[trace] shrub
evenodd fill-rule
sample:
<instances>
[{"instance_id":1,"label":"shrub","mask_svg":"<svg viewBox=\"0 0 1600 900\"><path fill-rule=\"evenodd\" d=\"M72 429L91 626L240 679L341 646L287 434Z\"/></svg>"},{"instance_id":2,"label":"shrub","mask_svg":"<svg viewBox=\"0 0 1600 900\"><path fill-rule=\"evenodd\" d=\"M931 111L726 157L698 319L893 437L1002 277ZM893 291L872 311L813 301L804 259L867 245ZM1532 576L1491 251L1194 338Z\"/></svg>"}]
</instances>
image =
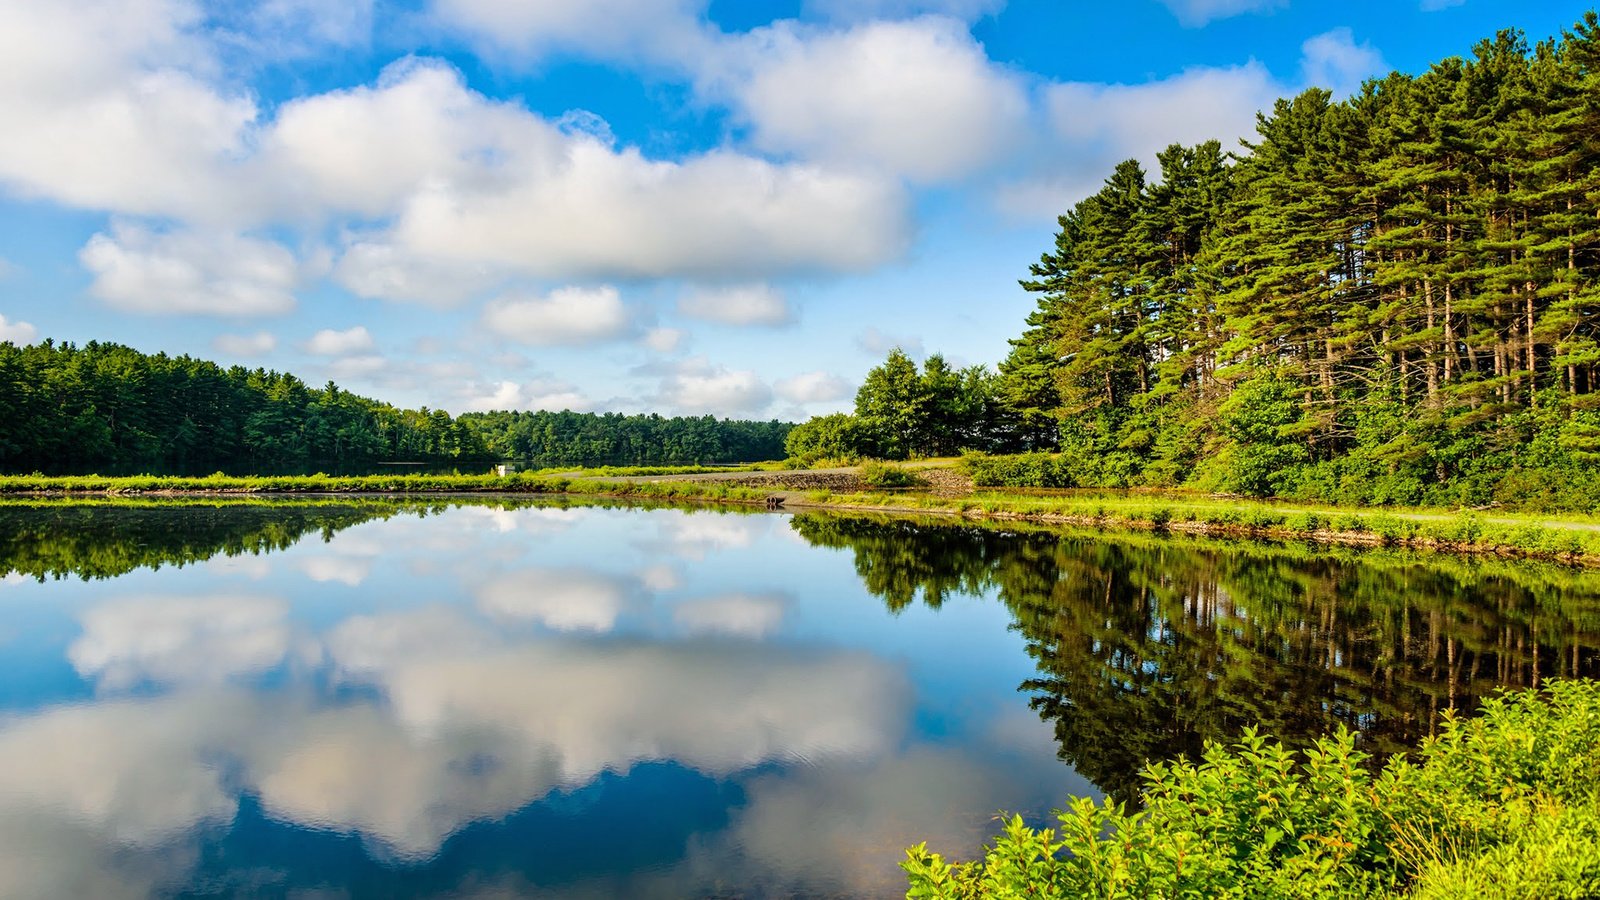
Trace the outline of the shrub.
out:
<instances>
[{"instance_id":1,"label":"shrub","mask_svg":"<svg viewBox=\"0 0 1600 900\"><path fill-rule=\"evenodd\" d=\"M909 877L908 897L923 900L974 900L981 897L1083 898L1270 897L1294 898L1593 897L1600 886L1600 684L1583 680L1550 682L1545 692L1523 691L1487 701L1478 719L1445 718L1439 736L1423 744L1415 761L1396 756L1375 776L1348 732L1341 731L1297 755L1249 730L1231 748L1210 743L1198 763L1153 764L1146 769L1142 811L1082 798L1058 815L1059 828L1031 829L1018 817L1010 818L980 861L951 863L919 843L902 864Z\"/></svg>"},{"instance_id":2,"label":"shrub","mask_svg":"<svg viewBox=\"0 0 1600 900\"><path fill-rule=\"evenodd\" d=\"M925 482L908 469L888 464L872 462L862 466L859 477L863 484L869 487L882 489L911 487L925 484Z\"/></svg>"}]
</instances>

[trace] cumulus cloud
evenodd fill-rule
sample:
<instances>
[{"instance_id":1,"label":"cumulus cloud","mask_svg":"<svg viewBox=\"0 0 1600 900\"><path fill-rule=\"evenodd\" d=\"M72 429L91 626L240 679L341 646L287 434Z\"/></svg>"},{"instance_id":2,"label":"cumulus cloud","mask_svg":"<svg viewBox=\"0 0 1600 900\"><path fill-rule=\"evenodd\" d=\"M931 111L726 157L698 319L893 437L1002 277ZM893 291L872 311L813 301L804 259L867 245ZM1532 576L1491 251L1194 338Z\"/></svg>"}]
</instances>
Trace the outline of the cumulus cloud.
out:
<instances>
[{"instance_id":1,"label":"cumulus cloud","mask_svg":"<svg viewBox=\"0 0 1600 900\"><path fill-rule=\"evenodd\" d=\"M803 8L811 14L842 21L903 18L926 14L938 14L970 21L999 12L1005 5L1005 0L805 0Z\"/></svg>"},{"instance_id":2,"label":"cumulus cloud","mask_svg":"<svg viewBox=\"0 0 1600 900\"><path fill-rule=\"evenodd\" d=\"M570 50L597 56L659 62L677 61L688 57L708 39L698 19L708 0L537 0L533 2L505 2L501 0L433 0L434 15L472 38L481 46L513 53L524 59L536 58L555 50Z\"/></svg>"},{"instance_id":3,"label":"cumulus cloud","mask_svg":"<svg viewBox=\"0 0 1600 900\"><path fill-rule=\"evenodd\" d=\"M1186 28L1202 27L1213 21L1249 13L1264 12L1287 4L1287 0L1160 0Z\"/></svg>"},{"instance_id":4,"label":"cumulus cloud","mask_svg":"<svg viewBox=\"0 0 1600 900\"><path fill-rule=\"evenodd\" d=\"M1001 188L996 199L1003 210L1025 218L1053 217L1075 202L1097 191L1116 163L1129 158L1139 159L1154 178L1158 174L1154 154L1171 143L1192 144L1212 139L1220 140L1226 150L1235 148L1239 139L1254 134L1257 111L1266 108L1290 90L1257 61L1226 68L1196 67L1164 79L1137 84L1055 83L1042 90L1042 112L1051 130L1052 155L1061 161L1046 164L1029 177Z\"/></svg>"},{"instance_id":5,"label":"cumulus cloud","mask_svg":"<svg viewBox=\"0 0 1600 900\"><path fill-rule=\"evenodd\" d=\"M7 341L20 346L32 343L37 337L37 328L29 322L17 320L8 320L4 315L0 315L0 342Z\"/></svg>"},{"instance_id":6,"label":"cumulus cloud","mask_svg":"<svg viewBox=\"0 0 1600 900\"><path fill-rule=\"evenodd\" d=\"M227 232L189 230L155 231L137 225L117 223L110 234L96 233L79 252L79 260L95 276L89 291L112 307L135 313L250 317L288 313L296 307L295 291L308 274L293 252L276 242Z\"/></svg>"},{"instance_id":7,"label":"cumulus cloud","mask_svg":"<svg viewBox=\"0 0 1600 900\"><path fill-rule=\"evenodd\" d=\"M277 338L271 333L264 330L250 334L222 334L213 339L212 346L217 352L229 356L246 358L264 356L276 348Z\"/></svg>"},{"instance_id":8,"label":"cumulus cloud","mask_svg":"<svg viewBox=\"0 0 1600 900\"><path fill-rule=\"evenodd\" d=\"M797 164L776 164L723 149L671 162L647 160L636 148L615 148L604 136L555 124L511 103L491 100L467 88L456 70L439 62L408 60L389 67L375 85L304 98L285 105L264 140L263 158L282 172L289 203L310 209L332 207L371 217L393 217L390 226L365 235L342 276L371 293L390 291L440 303L455 300L438 283L460 268L488 280L496 273L512 272L551 278L684 275L811 267L859 269L900 253L907 236L905 193L893 181Z\"/></svg>"},{"instance_id":9,"label":"cumulus cloud","mask_svg":"<svg viewBox=\"0 0 1600 900\"><path fill-rule=\"evenodd\" d=\"M359 46L369 43L373 28L373 0L265 0L249 4L239 21L248 30L232 32L257 54L281 59L300 56L329 47Z\"/></svg>"},{"instance_id":10,"label":"cumulus cloud","mask_svg":"<svg viewBox=\"0 0 1600 900\"><path fill-rule=\"evenodd\" d=\"M766 282L723 286L698 286L690 288L678 300L678 311L688 317L736 326L775 326L791 323L795 318L784 295Z\"/></svg>"},{"instance_id":11,"label":"cumulus cloud","mask_svg":"<svg viewBox=\"0 0 1600 900\"><path fill-rule=\"evenodd\" d=\"M343 356L373 349L375 343L365 326L355 326L342 331L330 329L319 330L307 342L305 346L306 351L315 355L330 356Z\"/></svg>"},{"instance_id":12,"label":"cumulus cloud","mask_svg":"<svg viewBox=\"0 0 1600 900\"><path fill-rule=\"evenodd\" d=\"M723 71L707 79L706 92L727 97L752 128L752 141L765 150L855 166L866 166L925 181L958 177L990 164L1013 144L1027 116L1027 95L1018 77L993 65L962 23L948 18L930 17L907 21L874 21L841 31L820 31L788 20L747 34L725 57Z\"/></svg>"},{"instance_id":13,"label":"cumulus cloud","mask_svg":"<svg viewBox=\"0 0 1600 900\"><path fill-rule=\"evenodd\" d=\"M7 0L0 4L0 49L9 63L0 74L0 105L8 114L8 139L0 145L0 183L22 194L125 215L153 217L240 234L278 225L361 224L336 277L361 294L448 305L501 282L509 273L555 278L765 275L773 271L861 269L901 254L909 237L908 195L893 179L799 163L772 162L725 148L672 160L649 159L638 148L616 147L604 130L538 116L519 102L495 101L467 88L459 72L444 62L408 59L390 66L373 84L292 99L264 113L251 98L212 85L220 66L214 33L195 6L178 0L70 0L44 4ZM280 311L289 308L292 264L254 239L236 238L209 253L102 234L86 250L85 262L101 276L101 293L130 309ZM607 27L648 20L607 3L520 4L533 15L601 16ZM292 22L310 6L298 1L272 7ZM510 13L506 4L463 4L491 14ZM234 271L241 249L251 276Z\"/></svg>"},{"instance_id":14,"label":"cumulus cloud","mask_svg":"<svg viewBox=\"0 0 1600 900\"><path fill-rule=\"evenodd\" d=\"M208 85L201 77L212 65L212 51L200 34L201 14L196 4L174 0L67 0L49 3L7 0L0 4L0 54L8 61L0 75L0 108L6 111L7 139L0 143L0 181L27 195L51 198L74 206L148 215L202 216L222 210L253 189L248 179L238 179L234 163L246 153L248 131L258 112L248 97L230 97Z\"/></svg>"},{"instance_id":15,"label":"cumulus cloud","mask_svg":"<svg viewBox=\"0 0 1600 900\"><path fill-rule=\"evenodd\" d=\"M353 293L363 298L415 302L442 309L456 306L494 286L502 276L487 265L460 265L431 258L425 251L407 252L385 243L357 241L346 248L333 270L333 279Z\"/></svg>"},{"instance_id":16,"label":"cumulus cloud","mask_svg":"<svg viewBox=\"0 0 1600 900\"><path fill-rule=\"evenodd\" d=\"M507 295L493 300L485 307L482 318L483 325L494 334L521 343L539 346L594 344L624 337L633 329L632 317L616 288L607 285L593 288L571 287L561 288L542 296Z\"/></svg>"},{"instance_id":17,"label":"cumulus cloud","mask_svg":"<svg viewBox=\"0 0 1600 900\"><path fill-rule=\"evenodd\" d=\"M793 403L800 404L834 402L850 397L853 393L851 383L838 375L818 370L778 380L773 387L778 396Z\"/></svg>"},{"instance_id":18,"label":"cumulus cloud","mask_svg":"<svg viewBox=\"0 0 1600 900\"><path fill-rule=\"evenodd\" d=\"M687 335L683 330L669 327L656 327L648 330L641 339L644 344L651 349L661 353L674 353L687 342Z\"/></svg>"},{"instance_id":19,"label":"cumulus cloud","mask_svg":"<svg viewBox=\"0 0 1600 900\"><path fill-rule=\"evenodd\" d=\"M1351 28L1341 27L1312 37L1302 44L1302 71L1305 84L1330 89L1336 100L1354 93L1367 78L1383 74L1389 69L1380 52L1367 42L1356 44Z\"/></svg>"},{"instance_id":20,"label":"cumulus cloud","mask_svg":"<svg viewBox=\"0 0 1600 900\"><path fill-rule=\"evenodd\" d=\"M472 411L511 410L588 411L594 408L594 402L569 383L555 379L538 378L527 382L501 381L492 386L469 393L463 401L463 408Z\"/></svg>"},{"instance_id":21,"label":"cumulus cloud","mask_svg":"<svg viewBox=\"0 0 1600 900\"><path fill-rule=\"evenodd\" d=\"M773 396L772 389L753 370L731 370L724 366L711 364L702 358L695 358L669 367L669 373L661 381L653 401L682 414L731 416L755 414L769 407Z\"/></svg>"}]
</instances>

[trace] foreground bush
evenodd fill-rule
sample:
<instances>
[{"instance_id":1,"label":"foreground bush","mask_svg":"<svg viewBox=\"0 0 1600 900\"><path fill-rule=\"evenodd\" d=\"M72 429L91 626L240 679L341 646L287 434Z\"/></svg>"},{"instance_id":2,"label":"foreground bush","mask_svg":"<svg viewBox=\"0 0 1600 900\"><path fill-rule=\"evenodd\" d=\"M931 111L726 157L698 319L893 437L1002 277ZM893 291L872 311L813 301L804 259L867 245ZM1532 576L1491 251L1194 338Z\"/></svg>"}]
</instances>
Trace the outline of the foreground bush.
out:
<instances>
[{"instance_id":1,"label":"foreground bush","mask_svg":"<svg viewBox=\"0 0 1600 900\"><path fill-rule=\"evenodd\" d=\"M1412 760L1395 757L1375 776L1347 733L1324 739L1299 755L1250 732L1231 748L1210 744L1199 764L1152 765L1146 769L1143 811L1081 799L1059 816L1059 829L1034 830L1012 817L980 861L952 864L920 844L908 851L909 898L1202 898L1600 898L1600 682L1553 681L1543 693L1526 690L1487 702L1479 718L1445 720L1440 736L1425 743Z\"/></svg>"},{"instance_id":2,"label":"foreground bush","mask_svg":"<svg viewBox=\"0 0 1600 900\"><path fill-rule=\"evenodd\" d=\"M981 453L967 453L960 459L960 466L977 487L1060 488L1075 487L1077 483L1067 464L1059 458L1045 453L994 456Z\"/></svg>"}]
</instances>

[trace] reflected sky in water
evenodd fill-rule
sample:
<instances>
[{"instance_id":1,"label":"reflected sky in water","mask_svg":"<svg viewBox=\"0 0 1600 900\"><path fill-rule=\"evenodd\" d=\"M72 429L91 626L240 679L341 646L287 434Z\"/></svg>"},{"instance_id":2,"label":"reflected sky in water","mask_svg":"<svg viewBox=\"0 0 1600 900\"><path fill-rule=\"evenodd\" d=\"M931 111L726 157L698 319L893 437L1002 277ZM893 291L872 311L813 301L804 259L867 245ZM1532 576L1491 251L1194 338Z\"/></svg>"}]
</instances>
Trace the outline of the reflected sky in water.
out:
<instances>
[{"instance_id":1,"label":"reflected sky in water","mask_svg":"<svg viewBox=\"0 0 1600 900\"><path fill-rule=\"evenodd\" d=\"M982 592L891 613L858 576L853 552L808 544L783 515L631 508L460 505L420 517L410 512L306 526L268 544L288 549L230 556L189 549L160 568L118 563L104 547L78 547L104 577L37 580L13 571L0 584L0 896L895 896L904 890L896 864L906 845L924 839L946 848L976 847L1000 808L1042 813L1072 795L1098 793L1058 759L1054 733L1017 690L1036 670L1007 608ZM201 512L138 513L170 536ZM227 511L208 510L206 527L227 529Z\"/></svg>"}]
</instances>

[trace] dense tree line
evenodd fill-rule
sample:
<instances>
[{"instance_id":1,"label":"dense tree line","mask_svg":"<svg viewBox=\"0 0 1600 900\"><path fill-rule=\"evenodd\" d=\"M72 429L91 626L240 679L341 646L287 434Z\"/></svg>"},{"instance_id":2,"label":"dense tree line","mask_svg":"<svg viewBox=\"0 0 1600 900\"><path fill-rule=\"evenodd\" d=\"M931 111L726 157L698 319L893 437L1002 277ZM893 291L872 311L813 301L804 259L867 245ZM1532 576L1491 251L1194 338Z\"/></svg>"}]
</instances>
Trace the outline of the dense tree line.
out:
<instances>
[{"instance_id":1,"label":"dense tree line","mask_svg":"<svg viewBox=\"0 0 1600 900\"><path fill-rule=\"evenodd\" d=\"M537 411L499 411L463 414L460 418L496 457L553 465L638 465L749 462L782 458L790 424L777 421L720 420L712 416L682 417Z\"/></svg>"},{"instance_id":2,"label":"dense tree line","mask_svg":"<svg viewBox=\"0 0 1600 900\"><path fill-rule=\"evenodd\" d=\"M1030 449L1028 430L1000 393L1000 379L984 365L955 369L939 354L929 355L920 368L903 350L893 349L882 364L870 370L856 396L854 413L815 417L790 431L786 448L790 457L808 461L868 457L897 459L957 454L964 450L1009 450Z\"/></svg>"},{"instance_id":3,"label":"dense tree line","mask_svg":"<svg viewBox=\"0 0 1600 900\"><path fill-rule=\"evenodd\" d=\"M1166 149L1154 184L1134 161L1119 164L1101 190L1061 218L1056 242L1024 283L1041 301L1002 369L1008 397L1020 408L1060 419L1060 445L1098 482L1182 482L1238 491L1394 502L1507 500L1592 483L1600 455L1600 170L1600 26L1592 13L1561 39L1532 46L1508 31L1415 77L1394 73L1337 104L1324 90L1309 90L1261 116L1256 141L1231 164L1216 143Z\"/></svg>"},{"instance_id":4,"label":"dense tree line","mask_svg":"<svg viewBox=\"0 0 1600 900\"><path fill-rule=\"evenodd\" d=\"M1600 500L1600 231L1600 24L1592 12L1561 38L1533 45L1507 31L1417 76L1393 73L1340 103L1318 88L1279 102L1259 118L1258 135L1235 154L1212 142L1162 151L1154 178L1134 160L1118 164L1100 191L1061 216L1054 244L1022 283L1039 301L1000 369L996 392L1009 417L1010 441L1061 450L1082 484L1188 484L1220 490L1371 502L1481 503L1496 500L1588 507Z\"/></svg>"},{"instance_id":5,"label":"dense tree line","mask_svg":"<svg viewBox=\"0 0 1600 900\"><path fill-rule=\"evenodd\" d=\"M208 472L215 470L262 473L289 472L311 467L341 468L391 461L443 462L489 458L476 434L442 410L403 410L341 390L333 383L313 389L292 374L236 366L228 369L188 356L149 355L115 343L90 342L82 346L48 341L23 347L0 341L0 471L52 473L134 471Z\"/></svg>"}]
</instances>

